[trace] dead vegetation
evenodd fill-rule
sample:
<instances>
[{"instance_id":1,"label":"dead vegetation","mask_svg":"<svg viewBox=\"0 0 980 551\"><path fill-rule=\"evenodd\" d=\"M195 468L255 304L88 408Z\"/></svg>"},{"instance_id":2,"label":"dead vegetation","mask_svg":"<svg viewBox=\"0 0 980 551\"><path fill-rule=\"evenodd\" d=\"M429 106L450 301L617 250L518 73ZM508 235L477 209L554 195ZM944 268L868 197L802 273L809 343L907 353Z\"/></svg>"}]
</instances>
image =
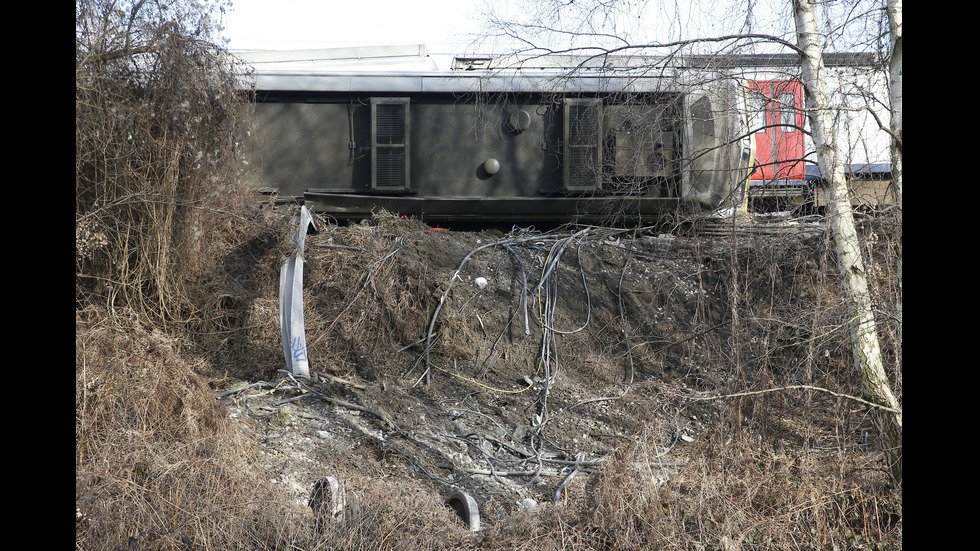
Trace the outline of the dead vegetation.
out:
<instances>
[{"instance_id":1,"label":"dead vegetation","mask_svg":"<svg viewBox=\"0 0 980 551\"><path fill-rule=\"evenodd\" d=\"M570 226L541 232L532 228L437 231L422 222L382 212L363 224L325 224L307 239L304 293L307 339L314 381L286 376L278 320L278 274L295 228L295 208L263 206L236 186L235 133L247 128L245 104L223 102L222 79L197 78L216 69L211 63L174 64L190 72L161 94L125 48L96 50L91 42L78 54L76 226L76 549L791 549L902 548L902 493L889 478L849 356L842 300L825 229L819 219L709 227L689 222L635 229ZM894 230L887 212L863 219L862 234L894 390L902 395L901 355L894 312ZM211 55L163 24L136 49L187 61ZM310 496L327 475L341 480L347 501L341 516L324 518ZM444 502L452 490L464 490L479 502L482 530L470 533ZM99 5L81 2L78 13Z\"/></svg>"},{"instance_id":2,"label":"dead vegetation","mask_svg":"<svg viewBox=\"0 0 980 551\"><path fill-rule=\"evenodd\" d=\"M224 530L230 540L268 547L286 542L299 548L708 548L901 548L901 493L889 484L864 403L859 382L850 370L840 301L820 226L760 236L700 237L695 229L674 233L593 228L466 232L435 231L419 221L382 215L367 224L329 225L307 239L305 292L307 335L316 382L284 378L275 299L284 248L270 244L234 249L206 284L228 296L224 317L237 320L220 339L189 335L170 364L185 365L185 374L141 360L157 382L135 386L133 369L152 347L114 313L79 311L79 384L83 418L115 426L121 419L156 420L170 432L148 427L123 429L145 447L97 463L120 478L147 476L128 466L147 464L150 450L176 451L180 459L152 454L164 474L208 465L197 446L215 450L206 490L230 487L220 472L251 473L236 499L267 495L255 513L272 532ZM308 501L314 485L328 475L338 476L349 495L343 522L316 522ZM155 398L166 402L149 412L89 413L91 380L102 377L127 394L153 388L160 396L118 397L119 403L150 407ZM88 445L109 451L132 441L95 440L90 428L79 439L79 504L112 501L100 486L92 486ZM483 521L481 533L468 533L443 502L453 488L477 497ZM222 533L204 524L195 531L148 506L134 518L155 518L157 533L189 533L200 541ZM291 210L265 210L263 218L293 228ZM216 506L213 497L181 508L189 518ZM138 480L144 496L170 490L171 480L154 487ZM248 505L240 502L206 518L216 520ZM181 388L187 396L177 408L167 388ZM190 443L165 446L145 433ZM237 434L236 446L217 442ZM876 221L867 225L868 234L882 229Z\"/></svg>"}]
</instances>

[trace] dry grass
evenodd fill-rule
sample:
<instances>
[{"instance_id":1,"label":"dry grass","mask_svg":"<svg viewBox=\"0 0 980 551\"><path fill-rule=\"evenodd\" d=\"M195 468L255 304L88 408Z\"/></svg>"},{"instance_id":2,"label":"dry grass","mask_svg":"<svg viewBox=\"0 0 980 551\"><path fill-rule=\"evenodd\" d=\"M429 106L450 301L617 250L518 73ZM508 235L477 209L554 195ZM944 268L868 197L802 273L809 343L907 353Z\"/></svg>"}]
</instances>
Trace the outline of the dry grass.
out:
<instances>
[{"instance_id":1,"label":"dry grass","mask_svg":"<svg viewBox=\"0 0 980 551\"><path fill-rule=\"evenodd\" d=\"M621 451L622 459L603 471L595 486L596 512L592 522L617 548L651 547L693 549L795 549L839 547L852 548L873 541L879 548L901 546L901 528L894 525L902 510L887 487L888 477L877 469L877 461L846 454L834 458L800 449L777 451L742 437L719 442L708 442L688 449L689 463L665 483L657 483L661 471L650 458L656 455L641 441ZM861 476L854 474L870 469L871 474Z\"/></svg>"},{"instance_id":2,"label":"dry grass","mask_svg":"<svg viewBox=\"0 0 980 551\"><path fill-rule=\"evenodd\" d=\"M121 313L110 317L95 307L76 313L76 547L80 549L109 549L138 544L140 549L185 549L184 540L189 538L198 549L236 548L246 542L263 542L269 536L262 532L291 533L291 520L299 515L277 504L277 498L253 466L254 445L243 437L198 371L199 363L180 353L174 338L143 326L137 318Z\"/></svg>"},{"instance_id":3,"label":"dry grass","mask_svg":"<svg viewBox=\"0 0 980 551\"><path fill-rule=\"evenodd\" d=\"M181 341L126 309L107 311L95 306L78 311L76 337L78 548L105 548L135 540L151 548L174 548L186 535L203 548L211 548L388 549L506 548L511 549L901 549L902 490L893 488L874 447L861 444L861 434L871 429L866 408L830 394L796 390L718 399L718 394L807 383L845 394L860 395L860 382L850 373L842 346L846 341L833 286L807 255L783 242L739 251L743 272L757 274L745 294L741 331L708 331L675 352L647 350L647 382L658 391L631 395L637 418L651 420L626 439L600 468L571 482L558 505L544 504L535 512L517 511L513 506L486 501L487 529L479 534L467 533L444 507L434 481L387 470L396 460L341 470L352 506L346 519L317 531L311 513L268 486L253 441L237 432L209 384L224 385L241 374L246 380L262 377L281 362L275 318L275 277L265 277L227 293L224 317L252 320L229 328L229 339ZM331 359L327 370L359 381L397 377L409 368L394 350L425 331L435 295L431 283L448 277L435 266L418 263L423 234L408 221L386 226L329 227L311 243L331 242L359 248L310 252L311 341L324 334L315 357ZM254 265L273 273L282 256L271 222L249 226L270 242L262 246L231 249L220 277L205 278L210 286L243 280L238 271ZM622 377L623 345L577 338L575 354L595 364L589 373L564 370L565 376L606 381ZM676 435L653 414L657 410L695 411L709 421L696 442L671 450L667 460L686 464L663 471L657 466ZM466 293L455 299L446 329L461 324L453 344L466 352L469 342L487 338L458 305L470 299ZM245 358L235 343L244 343L254 358L231 377L214 359ZM401 235L415 241L381 263ZM723 282L732 271L725 260L709 271ZM653 279L666 295L683 294L662 277ZM616 316L609 317L598 337L613 339ZM670 322L688 327L682 338L698 335L691 317ZM717 311L719 304L692 304L676 308ZM637 332L653 330L633 311ZM713 373L694 363L710 357ZM288 213L271 217L288 225Z\"/></svg>"},{"instance_id":4,"label":"dry grass","mask_svg":"<svg viewBox=\"0 0 980 551\"><path fill-rule=\"evenodd\" d=\"M642 438L618 451L614 459L564 501L534 513L519 513L485 537L490 548L583 550L590 549L700 549L726 551L754 549L902 549L901 498L888 488L888 478L875 459L841 453L831 455L797 450L780 452L756 447L740 438L721 445L710 443L689 451L690 459L684 468L661 467L655 450Z\"/></svg>"},{"instance_id":5,"label":"dry grass","mask_svg":"<svg viewBox=\"0 0 980 551\"><path fill-rule=\"evenodd\" d=\"M443 504L443 499L436 491L409 478L386 476L381 472L371 477L362 472L348 472L343 475L348 506L345 517L339 521L325 522L309 548L346 549L395 549L404 550L427 549L450 549L470 546L477 539L469 533L452 511Z\"/></svg>"},{"instance_id":6,"label":"dry grass","mask_svg":"<svg viewBox=\"0 0 980 551\"><path fill-rule=\"evenodd\" d=\"M211 41L212 6L176 3L164 6L146 1L123 7L97 0L81 0L76 3L76 296L87 303L101 298L111 305L131 308L144 317L154 316L159 324L179 323L197 316L195 298L187 293L187 283L212 267L217 252L211 249L215 230L235 220L231 198L244 168L238 146L250 128L250 105L238 90L238 76L224 52Z\"/></svg>"}]
</instances>

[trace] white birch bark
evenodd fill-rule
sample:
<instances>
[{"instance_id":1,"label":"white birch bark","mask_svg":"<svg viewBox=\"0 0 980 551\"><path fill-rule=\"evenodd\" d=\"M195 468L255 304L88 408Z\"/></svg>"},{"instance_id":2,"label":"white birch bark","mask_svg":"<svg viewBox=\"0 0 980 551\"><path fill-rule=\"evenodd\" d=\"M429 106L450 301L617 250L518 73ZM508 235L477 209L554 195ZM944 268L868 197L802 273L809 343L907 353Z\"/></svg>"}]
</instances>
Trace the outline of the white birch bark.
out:
<instances>
[{"instance_id":1,"label":"white birch bark","mask_svg":"<svg viewBox=\"0 0 980 551\"><path fill-rule=\"evenodd\" d=\"M875 409L874 416L892 476L900 482L902 465L902 416L900 407L891 389L883 366L873 310L857 233L853 218L843 160L837 145L826 89L826 79L813 0L793 0L798 45L802 51L801 62L808 112L821 175L829 190L829 218L848 309L849 326L854 364L863 381L865 390L874 402L892 410Z\"/></svg>"},{"instance_id":2,"label":"white birch bark","mask_svg":"<svg viewBox=\"0 0 980 551\"><path fill-rule=\"evenodd\" d=\"M903 255L902 250L903 205L902 200L902 151L901 147L902 135L902 0L888 0L887 9L890 32L890 46L889 89L891 112L890 127L893 137L891 152L892 170L892 180L895 187L898 210L898 229L897 240L898 244L897 273L897 294L896 301L899 324L898 336L900 348L902 343L902 262Z\"/></svg>"}]
</instances>

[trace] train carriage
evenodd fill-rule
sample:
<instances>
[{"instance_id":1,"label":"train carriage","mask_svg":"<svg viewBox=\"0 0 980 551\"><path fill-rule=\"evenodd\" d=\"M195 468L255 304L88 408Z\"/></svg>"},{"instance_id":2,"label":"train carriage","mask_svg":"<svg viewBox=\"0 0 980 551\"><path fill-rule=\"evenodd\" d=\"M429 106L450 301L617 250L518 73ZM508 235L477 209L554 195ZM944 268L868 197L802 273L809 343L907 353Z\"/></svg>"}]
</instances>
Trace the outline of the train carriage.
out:
<instances>
[{"instance_id":1,"label":"train carriage","mask_svg":"<svg viewBox=\"0 0 980 551\"><path fill-rule=\"evenodd\" d=\"M673 211L729 216L743 206L747 179L753 166L754 139L748 129L745 82L727 78L642 72L642 65L604 59L549 60L549 64L493 58L452 58L444 64L421 46L343 49L311 52L256 52L242 55L251 65L258 131L249 155L256 169L256 185L275 187L281 200L306 202L313 210L340 218L363 218L380 209L430 220L541 221L625 216L651 219Z\"/></svg>"},{"instance_id":2,"label":"train carriage","mask_svg":"<svg viewBox=\"0 0 980 551\"><path fill-rule=\"evenodd\" d=\"M748 80L750 125L757 144L755 168L750 179L749 198L754 211L778 210L796 207L821 208L827 205L826 191L816 163L815 148L806 127L804 92L803 84L786 71L798 61L794 58L777 57L761 60L769 65L751 65L760 58L743 59L745 70L758 80ZM887 91L873 69L874 59L857 54L827 55L827 72L832 99L839 108L834 113L837 145L842 156L853 205L872 208L893 204L896 197L891 183L890 136L878 125L887 119Z\"/></svg>"}]
</instances>

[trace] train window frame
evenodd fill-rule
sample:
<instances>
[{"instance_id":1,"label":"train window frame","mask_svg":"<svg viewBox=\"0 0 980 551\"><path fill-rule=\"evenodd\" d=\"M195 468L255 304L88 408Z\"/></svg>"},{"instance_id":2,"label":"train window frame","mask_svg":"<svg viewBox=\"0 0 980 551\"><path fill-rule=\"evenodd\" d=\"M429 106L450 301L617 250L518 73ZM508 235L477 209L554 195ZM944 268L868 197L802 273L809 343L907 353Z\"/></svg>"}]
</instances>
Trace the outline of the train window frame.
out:
<instances>
[{"instance_id":1,"label":"train window frame","mask_svg":"<svg viewBox=\"0 0 980 551\"><path fill-rule=\"evenodd\" d=\"M764 132L768 123L768 115L770 99L760 90L756 90L752 95L750 108L751 112L753 129L753 133Z\"/></svg>"},{"instance_id":2,"label":"train window frame","mask_svg":"<svg viewBox=\"0 0 980 551\"><path fill-rule=\"evenodd\" d=\"M781 131L785 133L790 133L798 130L796 122L797 109L796 108L796 95L788 91L788 93L781 93L778 98L780 113L779 119L781 127Z\"/></svg>"}]
</instances>

